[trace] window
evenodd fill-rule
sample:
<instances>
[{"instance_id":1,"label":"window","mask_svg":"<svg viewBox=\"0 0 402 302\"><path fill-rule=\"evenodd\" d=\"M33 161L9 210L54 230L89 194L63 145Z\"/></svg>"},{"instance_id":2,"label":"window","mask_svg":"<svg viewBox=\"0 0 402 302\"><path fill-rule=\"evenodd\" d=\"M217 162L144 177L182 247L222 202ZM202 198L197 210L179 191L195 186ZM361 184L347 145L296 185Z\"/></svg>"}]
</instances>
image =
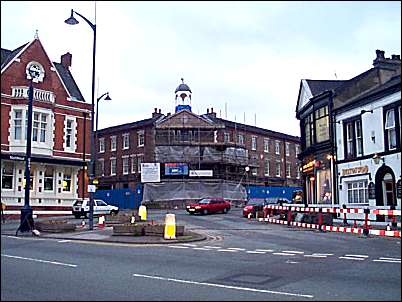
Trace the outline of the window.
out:
<instances>
[{"instance_id":1,"label":"window","mask_svg":"<svg viewBox=\"0 0 402 302\"><path fill-rule=\"evenodd\" d=\"M360 181L348 182L347 184L347 188L348 202L349 204L353 204L360 203L358 204L364 203L368 203L368 191L367 180L361 180Z\"/></svg>"},{"instance_id":2,"label":"window","mask_svg":"<svg viewBox=\"0 0 402 302\"><path fill-rule=\"evenodd\" d=\"M44 190L47 191L53 191L54 189L54 171L53 167L49 166L48 165L45 169L44 178Z\"/></svg>"},{"instance_id":3,"label":"window","mask_svg":"<svg viewBox=\"0 0 402 302\"><path fill-rule=\"evenodd\" d=\"M65 143L65 148L68 149L73 149L73 145L74 125L74 120L70 119L67 119L66 122L66 127L65 134L66 132Z\"/></svg>"},{"instance_id":4,"label":"window","mask_svg":"<svg viewBox=\"0 0 402 302\"><path fill-rule=\"evenodd\" d=\"M244 145L244 135L242 134L238 134L238 144L240 145Z\"/></svg>"},{"instance_id":5,"label":"window","mask_svg":"<svg viewBox=\"0 0 402 302\"><path fill-rule=\"evenodd\" d=\"M270 174L269 160L265 160L264 165L264 174L265 176L269 176Z\"/></svg>"},{"instance_id":6,"label":"window","mask_svg":"<svg viewBox=\"0 0 402 302\"><path fill-rule=\"evenodd\" d=\"M139 156L138 158L137 156L137 163L138 173L141 173L141 163L143 162L143 158Z\"/></svg>"},{"instance_id":7,"label":"window","mask_svg":"<svg viewBox=\"0 0 402 302\"><path fill-rule=\"evenodd\" d=\"M63 175L63 192L71 192L72 178L72 173L71 168L66 168Z\"/></svg>"},{"instance_id":8,"label":"window","mask_svg":"<svg viewBox=\"0 0 402 302\"><path fill-rule=\"evenodd\" d=\"M319 143L324 141L329 140L329 121L328 110L328 106L324 106L315 111L315 123L316 143Z\"/></svg>"},{"instance_id":9,"label":"window","mask_svg":"<svg viewBox=\"0 0 402 302\"><path fill-rule=\"evenodd\" d=\"M300 179L301 175L300 167L298 166L296 170L296 178L299 179Z\"/></svg>"},{"instance_id":10,"label":"window","mask_svg":"<svg viewBox=\"0 0 402 302\"><path fill-rule=\"evenodd\" d=\"M100 138L99 141L99 153L103 153L105 150L105 140L104 138Z\"/></svg>"},{"instance_id":11,"label":"window","mask_svg":"<svg viewBox=\"0 0 402 302\"><path fill-rule=\"evenodd\" d=\"M256 150L257 148L257 138L256 136L252 136L251 139L252 139L251 142L251 148L252 150Z\"/></svg>"},{"instance_id":12,"label":"window","mask_svg":"<svg viewBox=\"0 0 402 302\"><path fill-rule=\"evenodd\" d=\"M390 107L389 106L386 108L384 108L385 114L384 131L386 147L387 150L393 150L399 148L400 144L400 106L397 108L396 106Z\"/></svg>"},{"instance_id":13,"label":"window","mask_svg":"<svg viewBox=\"0 0 402 302\"><path fill-rule=\"evenodd\" d=\"M116 158L111 158L110 161L110 175L116 175Z\"/></svg>"},{"instance_id":14,"label":"window","mask_svg":"<svg viewBox=\"0 0 402 302\"><path fill-rule=\"evenodd\" d=\"M251 174L254 176L257 176L258 174L258 168L257 167L253 167L251 170Z\"/></svg>"},{"instance_id":15,"label":"window","mask_svg":"<svg viewBox=\"0 0 402 302\"><path fill-rule=\"evenodd\" d=\"M99 174L102 176L104 176L104 159L98 159Z\"/></svg>"},{"instance_id":16,"label":"window","mask_svg":"<svg viewBox=\"0 0 402 302\"><path fill-rule=\"evenodd\" d=\"M278 154L279 156L280 152L280 143L281 142L277 141L275 143L275 154Z\"/></svg>"},{"instance_id":17,"label":"window","mask_svg":"<svg viewBox=\"0 0 402 302\"><path fill-rule=\"evenodd\" d=\"M264 139L264 152L269 153L269 139Z\"/></svg>"},{"instance_id":18,"label":"window","mask_svg":"<svg viewBox=\"0 0 402 302\"><path fill-rule=\"evenodd\" d=\"M296 159L297 157L300 152L300 146L299 145L295 145L295 155Z\"/></svg>"},{"instance_id":19,"label":"window","mask_svg":"<svg viewBox=\"0 0 402 302\"><path fill-rule=\"evenodd\" d=\"M292 164L288 163L286 165L286 177L289 178L291 177L291 165Z\"/></svg>"},{"instance_id":20,"label":"window","mask_svg":"<svg viewBox=\"0 0 402 302\"><path fill-rule=\"evenodd\" d=\"M1 188L4 189L13 189L13 177L14 171L13 173L14 168L14 164L11 162L4 162L2 169Z\"/></svg>"},{"instance_id":21,"label":"window","mask_svg":"<svg viewBox=\"0 0 402 302\"><path fill-rule=\"evenodd\" d=\"M111 141L111 151L116 151L116 144L117 146L116 140L116 136L112 136L110 137Z\"/></svg>"},{"instance_id":22,"label":"window","mask_svg":"<svg viewBox=\"0 0 402 302\"><path fill-rule=\"evenodd\" d=\"M125 134L123 134L123 149L129 149L129 134L127 133Z\"/></svg>"},{"instance_id":23,"label":"window","mask_svg":"<svg viewBox=\"0 0 402 302\"><path fill-rule=\"evenodd\" d=\"M279 177L281 176L281 164L280 162L276 162L275 167L276 176Z\"/></svg>"},{"instance_id":24,"label":"window","mask_svg":"<svg viewBox=\"0 0 402 302\"><path fill-rule=\"evenodd\" d=\"M226 132L224 132L224 142L226 143L230 142L230 133Z\"/></svg>"},{"instance_id":25,"label":"window","mask_svg":"<svg viewBox=\"0 0 402 302\"><path fill-rule=\"evenodd\" d=\"M363 140L362 133L361 120L355 118L344 122L344 131L345 151L345 158L349 159L364 155L363 154Z\"/></svg>"},{"instance_id":26,"label":"window","mask_svg":"<svg viewBox=\"0 0 402 302\"><path fill-rule=\"evenodd\" d=\"M137 171L137 161L135 156L133 154L131 157L131 173L136 173Z\"/></svg>"},{"instance_id":27,"label":"window","mask_svg":"<svg viewBox=\"0 0 402 302\"><path fill-rule=\"evenodd\" d=\"M329 169L321 169L316 172L317 176L316 177L316 181L318 204L331 204L332 200L332 195L331 174L331 170Z\"/></svg>"},{"instance_id":28,"label":"window","mask_svg":"<svg viewBox=\"0 0 402 302\"><path fill-rule=\"evenodd\" d=\"M15 110L14 113L14 120L13 118L14 124L14 140L20 140L22 139L21 134L22 136L22 110Z\"/></svg>"},{"instance_id":29,"label":"window","mask_svg":"<svg viewBox=\"0 0 402 302\"><path fill-rule=\"evenodd\" d=\"M46 141L47 120L47 118L48 114L37 112L33 112L32 131L32 141L34 142L38 142L45 143ZM26 115L26 127L28 124L28 115ZM27 132L27 126L25 132L26 134Z\"/></svg>"},{"instance_id":30,"label":"window","mask_svg":"<svg viewBox=\"0 0 402 302\"><path fill-rule=\"evenodd\" d=\"M126 156L122 158L123 174L125 175L129 173L129 160L128 156Z\"/></svg>"},{"instance_id":31,"label":"window","mask_svg":"<svg viewBox=\"0 0 402 302\"><path fill-rule=\"evenodd\" d=\"M289 156L290 154L290 149L289 145L291 144L287 143L285 145L285 152L286 156Z\"/></svg>"},{"instance_id":32,"label":"window","mask_svg":"<svg viewBox=\"0 0 402 302\"><path fill-rule=\"evenodd\" d=\"M305 144L305 147L308 148L312 143L312 138L314 137L313 118L313 114L310 114L309 116L305 118L304 123Z\"/></svg>"},{"instance_id":33,"label":"window","mask_svg":"<svg viewBox=\"0 0 402 302\"><path fill-rule=\"evenodd\" d=\"M141 130L137 132L138 140L138 147L144 146L144 130Z\"/></svg>"}]
</instances>

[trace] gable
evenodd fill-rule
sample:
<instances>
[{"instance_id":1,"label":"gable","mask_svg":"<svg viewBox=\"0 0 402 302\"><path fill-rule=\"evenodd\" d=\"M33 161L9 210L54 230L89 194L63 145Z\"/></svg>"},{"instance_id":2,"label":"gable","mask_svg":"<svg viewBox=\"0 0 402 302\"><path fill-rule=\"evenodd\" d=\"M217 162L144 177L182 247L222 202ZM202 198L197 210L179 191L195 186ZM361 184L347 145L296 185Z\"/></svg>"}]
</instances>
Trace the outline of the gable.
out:
<instances>
[{"instance_id":1,"label":"gable","mask_svg":"<svg viewBox=\"0 0 402 302\"><path fill-rule=\"evenodd\" d=\"M302 79L300 84L299 95L297 103L297 109L296 107L297 112L301 110L309 101L311 97L313 97L311 90L306 80Z\"/></svg>"},{"instance_id":2,"label":"gable","mask_svg":"<svg viewBox=\"0 0 402 302\"><path fill-rule=\"evenodd\" d=\"M156 123L156 128L215 128L214 123L210 122L195 114L187 110L182 110Z\"/></svg>"}]
</instances>

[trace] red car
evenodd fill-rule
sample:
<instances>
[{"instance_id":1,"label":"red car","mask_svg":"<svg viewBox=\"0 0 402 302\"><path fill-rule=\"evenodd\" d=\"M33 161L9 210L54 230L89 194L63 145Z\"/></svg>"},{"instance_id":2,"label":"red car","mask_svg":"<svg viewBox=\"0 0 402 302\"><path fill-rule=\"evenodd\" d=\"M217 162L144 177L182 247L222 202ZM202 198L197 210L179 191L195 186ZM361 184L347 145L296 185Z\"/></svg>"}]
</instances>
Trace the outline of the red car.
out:
<instances>
[{"instance_id":1,"label":"red car","mask_svg":"<svg viewBox=\"0 0 402 302\"><path fill-rule=\"evenodd\" d=\"M189 214L200 213L206 215L206 214L215 213L226 213L230 210L231 206L230 202L222 198L204 198L197 202L186 206L186 209Z\"/></svg>"},{"instance_id":2,"label":"red car","mask_svg":"<svg viewBox=\"0 0 402 302\"><path fill-rule=\"evenodd\" d=\"M261 199L253 198L254 199L250 199L244 207L243 210L243 217L248 217L248 216L251 212L251 217L255 217L256 213L256 211L261 210L263 210L263 206L264 206L267 204L264 198Z\"/></svg>"}]
</instances>

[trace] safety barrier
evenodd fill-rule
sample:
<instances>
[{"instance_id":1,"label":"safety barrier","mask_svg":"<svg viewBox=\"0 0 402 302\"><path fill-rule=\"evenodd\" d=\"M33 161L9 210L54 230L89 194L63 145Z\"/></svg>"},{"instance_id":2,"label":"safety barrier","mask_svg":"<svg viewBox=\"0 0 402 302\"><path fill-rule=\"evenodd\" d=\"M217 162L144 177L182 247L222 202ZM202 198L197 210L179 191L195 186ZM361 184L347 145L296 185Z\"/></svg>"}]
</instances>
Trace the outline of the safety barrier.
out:
<instances>
[{"instance_id":1,"label":"safety barrier","mask_svg":"<svg viewBox=\"0 0 402 302\"><path fill-rule=\"evenodd\" d=\"M383 236L396 237L401 237L401 231L389 230L380 230L370 229L370 222L368 218L368 214L392 216L392 224L396 226L396 216L401 216L401 210L372 209L352 208L335 208L313 207L306 207L290 205L285 206L279 205L268 205L263 207L263 218L257 218L258 221L281 224L292 226L316 229L323 231L344 232L358 234ZM364 224L362 228L357 227L355 219L354 227L325 225L323 222L325 213L336 214L336 213L343 214L349 213L358 214L364 214ZM294 212L314 213L318 213L318 217L315 217L318 223L309 223L292 221L294 216ZM278 211L280 216L287 215L286 219L278 219L270 218L271 215L278 214ZM346 216L344 216L344 221L346 221Z\"/></svg>"}]
</instances>

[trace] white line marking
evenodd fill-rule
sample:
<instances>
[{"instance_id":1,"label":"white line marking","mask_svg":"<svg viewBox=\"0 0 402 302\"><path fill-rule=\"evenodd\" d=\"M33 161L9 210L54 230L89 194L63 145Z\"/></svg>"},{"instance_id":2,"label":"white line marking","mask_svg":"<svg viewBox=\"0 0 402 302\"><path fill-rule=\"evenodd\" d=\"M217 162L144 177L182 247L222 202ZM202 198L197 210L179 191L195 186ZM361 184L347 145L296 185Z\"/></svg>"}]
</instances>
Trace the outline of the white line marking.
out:
<instances>
[{"instance_id":1,"label":"white line marking","mask_svg":"<svg viewBox=\"0 0 402 302\"><path fill-rule=\"evenodd\" d=\"M203 250L210 251L210 249L206 248L200 248L202 247L198 248L199 247L195 248L192 249L196 250Z\"/></svg>"},{"instance_id":2,"label":"white line marking","mask_svg":"<svg viewBox=\"0 0 402 302\"><path fill-rule=\"evenodd\" d=\"M371 261L376 262L381 262L396 263L401 263L401 260L398 261L394 260L390 260L378 259L378 260L376 259Z\"/></svg>"},{"instance_id":3,"label":"white line marking","mask_svg":"<svg viewBox=\"0 0 402 302\"><path fill-rule=\"evenodd\" d=\"M59 240L61 241L57 241L60 243L70 242L72 240Z\"/></svg>"},{"instance_id":4,"label":"white line marking","mask_svg":"<svg viewBox=\"0 0 402 302\"><path fill-rule=\"evenodd\" d=\"M183 246L193 247L197 247L197 245L195 244L180 244Z\"/></svg>"},{"instance_id":5,"label":"white line marking","mask_svg":"<svg viewBox=\"0 0 402 302\"><path fill-rule=\"evenodd\" d=\"M190 248L189 247L185 246L168 246L171 248L186 249Z\"/></svg>"},{"instance_id":6,"label":"white line marking","mask_svg":"<svg viewBox=\"0 0 402 302\"><path fill-rule=\"evenodd\" d=\"M365 258L360 258L346 257L337 257L340 259L357 260L365 260Z\"/></svg>"},{"instance_id":7,"label":"white line marking","mask_svg":"<svg viewBox=\"0 0 402 302\"><path fill-rule=\"evenodd\" d=\"M201 285L222 288L240 290L246 291L257 292L275 294L302 297L311 298L315 297L313 295L309 295L293 293L282 292L266 290L259 289L234 286L219 284L200 282L185 280L169 278L161 277L157 276L153 276L138 274L133 274L134 277L138 277L168 281L190 284Z\"/></svg>"},{"instance_id":8,"label":"white line marking","mask_svg":"<svg viewBox=\"0 0 402 302\"><path fill-rule=\"evenodd\" d=\"M204 246L205 248L216 249L220 249L223 247L209 246Z\"/></svg>"},{"instance_id":9,"label":"white line marking","mask_svg":"<svg viewBox=\"0 0 402 302\"><path fill-rule=\"evenodd\" d=\"M316 255L312 254L314 255L304 255L304 257L308 257L319 258L325 258L328 256L324 255Z\"/></svg>"},{"instance_id":10,"label":"white line marking","mask_svg":"<svg viewBox=\"0 0 402 302\"><path fill-rule=\"evenodd\" d=\"M313 253L313 255L322 256L331 256L335 254L320 253Z\"/></svg>"},{"instance_id":11,"label":"white line marking","mask_svg":"<svg viewBox=\"0 0 402 302\"><path fill-rule=\"evenodd\" d=\"M267 252L257 251L246 251L246 253L255 254L264 254Z\"/></svg>"},{"instance_id":12,"label":"white line marking","mask_svg":"<svg viewBox=\"0 0 402 302\"><path fill-rule=\"evenodd\" d=\"M387 260L401 261L401 259L399 258L392 258L384 257L380 257L380 259Z\"/></svg>"},{"instance_id":13,"label":"white line marking","mask_svg":"<svg viewBox=\"0 0 402 302\"><path fill-rule=\"evenodd\" d=\"M356 255L348 254L344 256L349 257L358 257L367 258L370 256L364 255Z\"/></svg>"},{"instance_id":14,"label":"white line marking","mask_svg":"<svg viewBox=\"0 0 402 302\"><path fill-rule=\"evenodd\" d=\"M234 250L224 249L219 249L216 251L225 252L240 252L238 250Z\"/></svg>"},{"instance_id":15,"label":"white line marking","mask_svg":"<svg viewBox=\"0 0 402 302\"><path fill-rule=\"evenodd\" d=\"M9 255L1 254L1 256L18 259L33 261L44 263L48 263L52 264L65 266L72 267L77 267L77 265L70 264L58 262L53 261L49 261L37 259L31 258L22 257Z\"/></svg>"},{"instance_id":16,"label":"white line marking","mask_svg":"<svg viewBox=\"0 0 402 302\"><path fill-rule=\"evenodd\" d=\"M282 251L283 253L287 253L300 254L304 254L304 252L300 251Z\"/></svg>"},{"instance_id":17,"label":"white line marking","mask_svg":"<svg viewBox=\"0 0 402 302\"><path fill-rule=\"evenodd\" d=\"M279 252L277 253L273 253L273 255L278 255L289 256L293 256L296 254L287 253L283 253Z\"/></svg>"},{"instance_id":18,"label":"white line marking","mask_svg":"<svg viewBox=\"0 0 402 302\"><path fill-rule=\"evenodd\" d=\"M272 252L275 250L267 249L257 249L254 251L268 252Z\"/></svg>"},{"instance_id":19,"label":"white line marking","mask_svg":"<svg viewBox=\"0 0 402 302\"><path fill-rule=\"evenodd\" d=\"M247 249L243 248L226 248L232 250L244 251Z\"/></svg>"}]
</instances>

